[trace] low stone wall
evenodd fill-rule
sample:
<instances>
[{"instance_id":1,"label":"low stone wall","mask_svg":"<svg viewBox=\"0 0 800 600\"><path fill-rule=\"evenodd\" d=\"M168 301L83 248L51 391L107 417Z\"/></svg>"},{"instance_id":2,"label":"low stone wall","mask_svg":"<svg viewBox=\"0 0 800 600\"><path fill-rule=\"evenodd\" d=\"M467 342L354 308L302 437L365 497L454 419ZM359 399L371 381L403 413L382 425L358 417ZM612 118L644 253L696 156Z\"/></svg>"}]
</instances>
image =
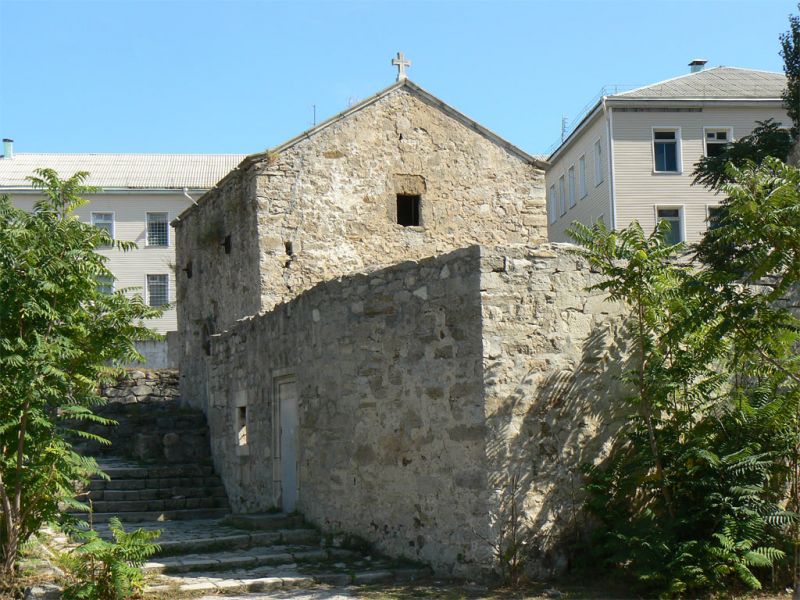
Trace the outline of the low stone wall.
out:
<instances>
[{"instance_id":1,"label":"low stone wall","mask_svg":"<svg viewBox=\"0 0 800 600\"><path fill-rule=\"evenodd\" d=\"M114 383L101 385L100 394L111 402L131 403L179 398L180 394L179 387L179 372L175 369L152 370L148 369L130 369Z\"/></svg>"},{"instance_id":2,"label":"low stone wall","mask_svg":"<svg viewBox=\"0 0 800 600\"><path fill-rule=\"evenodd\" d=\"M505 497L511 477L518 472L522 525L533 532L532 571L550 575L564 567L561 541L575 525L580 499L580 465L603 460L618 425L609 400L621 390L615 378L625 349L617 345L621 332L620 307L587 290L600 277L564 247L545 245L534 247L466 248L445 255L320 284L268 313L243 320L229 331L212 337L208 387L213 456L235 510L256 512L280 506L281 477L275 426L278 383L295 380L299 404L299 510L312 522L329 532L343 531L363 537L391 555L423 560L443 574L476 576L493 564L490 545L508 524ZM240 444L245 413L247 444Z\"/></svg>"},{"instance_id":3,"label":"low stone wall","mask_svg":"<svg viewBox=\"0 0 800 600\"><path fill-rule=\"evenodd\" d=\"M208 430L204 414L199 410L182 406L179 393L178 371L173 369L155 370L133 370L128 371L114 383L102 386L100 392L109 402L95 412L118 423L114 426L85 423L84 428L111 441L111 446L83 440L79 442L78 448L82 453L98 457L109 456L124 457L147 462L174 463L210 461Z\"/></svg>"}]
</instances>

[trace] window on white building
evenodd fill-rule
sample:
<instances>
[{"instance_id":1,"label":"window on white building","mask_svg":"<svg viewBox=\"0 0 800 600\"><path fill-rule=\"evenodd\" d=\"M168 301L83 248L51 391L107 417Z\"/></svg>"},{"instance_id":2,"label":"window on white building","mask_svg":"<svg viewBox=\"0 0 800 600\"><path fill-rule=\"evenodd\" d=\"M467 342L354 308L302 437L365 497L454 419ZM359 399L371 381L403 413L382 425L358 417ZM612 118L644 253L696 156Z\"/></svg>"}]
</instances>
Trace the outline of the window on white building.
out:
<instances>
[{"instance_id":1,"label":"window on white building","mask_svg":"<svg viewBox=\"0 0 800 600\"><path fill-rule=\"evenodd\" d=\"M563 174L559 179L559 189L560 209L560 213L562 216L566 214L567 210L567 200L565 192L565 180Z\"/></svg>"},{"instance_id":2,"label":"window on white building","mask_svg":"<svg viewBox=\"0 0 800 600\"><path fill-rule=\"evenodd\" d=\"M680 147L679 149L680 137L678 129L653 129L654 172L680 172Z\"/></svg>"},{"instance_id":3,"label":"window on white building","mask_svg":"<svg viewBox=\"0 0 800 600\"><path fill-rule=\"evenodd\" d=\"M576 183L575 178L575 169L572 165L568 170L568 183L569 205L570 208L574 207L576 203L576 191L575 187Z\"/></svg>"},{"instance_id":4,"label":"window on white building","mask_svg":"<svg viewBox=\"0 0 800 600\"><path fill-rule=\"evenodd\" d=\"M588 193L587 188L586 168L585 155L583 155L579 158L578 165L579 191L579 197L582 199L586 197Z\"/></svg>"},{"instance_id":5,"label":"window on white building","mask_svg":"<svg viewBox=\"0 0 800 600\"><path fill-rule=\"evenodd\" d=\"M114 281L113 277L109 276L101 276L96 277L96 288L99 293L106 294L112 294L114 291Z\"/></svg>"},{"instance_id":6,"label":"window on white building","mask_svg":"<svg viewBox=\"0 0 800 600\"><path fill-rule=\"evenodd\" d=\"M114 239L114 213L95 212L91 212L91 223L96 227L105 230L111 239Z\"/></svg>"},{"instance_id":7,"label":"window on white building","mask_svg":"<svg viewBox=\"0 0 800 600\"><path fill-rule=\"evenodd\" d=\"M169 245L169 234L168 213L154 213L147 212L147 246L165 247Z\"/></svg>"},{"instance_id":8,"label":"window on white building","mask_svg":"<svg viewBox=\"0 0 800 600\"><path fill-rule=\"evenodd\" d=\"M549 221L551 225L556 222L558 218L558 206L556 192L554 183L549 187L549 211L548 209L549 217Z\"/></svg>"},{"instance_id":9,"label":"window on white building","mask_svg":"<svg viewBox=\"0 0 800 600\"><path fill-rule=\"evenodd\" d=\"M601 140L596 140L594 147L595 171L595 186L600 185L604 180L603 155Z\"/></svg>"},{"instance_id":10,"label":"window on white building","mask_svg":"<svg viewBox=\"0 0 800 600\"><path fill-rule=\"evenodd\" d=\"M707 223L708 229L714 229L721 226L720 220L722 216L722 207L718 206L709 206L707 210Z\"/></svg>"},{"instance_id":11,"label":"window on white building","mask_svg":"<svg viewBox=\"0 0 800 600\"><path fill-rule=\"evenodd\" d=\"M164 274L147 274L147 288L148 304L151 306L162 306L168 304L168 275Z\"/></svg>"},{"instance_id":12,"label":"window on white building","mask_svg":"<svg viewBox=\"0 0 800 600\"><path fill-rule=\"evenodd\" d=\"M665 242L672 245L677 244L683 241L682 224L682 212L680 208L657 208L657 219L660 224L664 220L671 226L665 235Z\"/></svg>"},{"instance_id":13,"label":"window on white building","mask_svg":"<svg viewBox=\"0 0 800 600\"><path fill-rule=\"evenodd\" d=\"M732 140L732 137L730 128L705 128L705 155L711 157L719 156Z\"/></svg>"}]
</instances>

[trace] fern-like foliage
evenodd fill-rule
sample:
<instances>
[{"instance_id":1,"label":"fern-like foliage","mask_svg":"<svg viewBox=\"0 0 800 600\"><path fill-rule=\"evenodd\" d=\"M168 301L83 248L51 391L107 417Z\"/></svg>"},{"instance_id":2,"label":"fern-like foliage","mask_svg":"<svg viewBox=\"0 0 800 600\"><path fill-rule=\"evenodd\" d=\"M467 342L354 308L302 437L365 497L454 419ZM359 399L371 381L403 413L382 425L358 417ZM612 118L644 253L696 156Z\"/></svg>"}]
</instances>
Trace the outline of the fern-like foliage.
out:
<instances>
[{"instance_id":1,"label":"fern-like foliage","mask_svg":"<svg viewBox=\"0 0 800 600\"><path fill-rule=\"evenodd\" d=\"M82 542L73 550L60 556L61 565L68 574L69 580L62 595L65 600L122 600L141 596L144 588L144 580L141 567L147 559L161 549L154 541L162 534L160 530L137 529L131 532L126 532L118 518L114 517L109 520L109 528L114 539L110 541L102 539L94 529L74 530L71 535Z\"/></svg>"}]
</instances>

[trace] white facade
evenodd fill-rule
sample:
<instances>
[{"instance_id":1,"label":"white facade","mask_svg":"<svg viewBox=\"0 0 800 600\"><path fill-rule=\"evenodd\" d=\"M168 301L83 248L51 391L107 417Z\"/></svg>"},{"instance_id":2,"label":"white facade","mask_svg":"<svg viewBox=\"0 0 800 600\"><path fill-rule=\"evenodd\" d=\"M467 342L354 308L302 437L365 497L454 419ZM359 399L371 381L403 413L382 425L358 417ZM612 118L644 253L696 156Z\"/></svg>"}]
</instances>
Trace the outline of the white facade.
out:
<instances>
[{"instance_id":1,"label":"white facade","mask_svg":"<svg viewBox=\"0 0 800 600\"><path fill-rule=\"evenodd\" d=\"M117 280L112 283L115 290L125 288L132 294L141 294L148 303L159 304L165 301L170 305L161 317L146 323L158 333L177 330L175 280L175 237L169 223L192 204L189 196L196 200L241 161L244 155L175 155L169 166L165 166L166 155L124 155L124 166L117 161L110 167L117 155L89 155L18 154L0 158L0 194L8 194L17 207L31 211L40 195L25 180L35 168L46 167L54 168L62 178L70 177L78 169L95 173L87 183L102 188L99 192L87 196L88 203L76 210L76 214L82 221L111 229L114 239L134 242L138 247L126 253L114 248L98 250L109 259L108 265ZM131 187L121 187L126 181Z\"/></svg>"},{"instance_id":2,"label":"white facade","mask_svg":"<svg viewBox=\"0 0 800 600\"><path fill-rule=\"evenodd\" d=\"M574 221L590 225L600 218L609 226L620 229L637 220L646 231L652 231L658 220L665 219L674 223L676 239L692 243L699 241L707 227L709 214L720 202L719 196L701 185L692 185L695 164L701 157L714 150L714 143L723 144L750 134L757 123L771 118L787 127L791 125L779 94L786 82L782 74L729 68L714 68L621 94L604 97L565 141L549 158L550 166L547 171L549 239L556 242L571 241L565 232ZM586 165L587 193L572 207L559 196L561 178L569 180L570 169L578 170L582 156Z\"/></svg>"}]
</instances>

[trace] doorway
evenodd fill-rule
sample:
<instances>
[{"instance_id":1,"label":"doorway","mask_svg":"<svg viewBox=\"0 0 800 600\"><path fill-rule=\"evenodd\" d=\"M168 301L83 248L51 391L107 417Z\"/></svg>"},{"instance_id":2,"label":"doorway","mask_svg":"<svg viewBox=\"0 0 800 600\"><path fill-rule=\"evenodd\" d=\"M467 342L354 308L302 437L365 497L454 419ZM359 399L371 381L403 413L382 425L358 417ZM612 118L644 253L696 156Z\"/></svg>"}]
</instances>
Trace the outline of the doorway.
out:
<instances>
[{"instance_id":1,"label":"doorway","mask_svg":"<svg viewBox=\"0 0 800 600\"><path fill-rule=\"evenodd\" d=\"M278 429L277 433L280 462L280 503L283 513L290 513L296 511L299 485L298 478L299 431L298 404L295 379L283 378L276 381L276 392L278 412Z\"/></svg>"}]
</instances>

